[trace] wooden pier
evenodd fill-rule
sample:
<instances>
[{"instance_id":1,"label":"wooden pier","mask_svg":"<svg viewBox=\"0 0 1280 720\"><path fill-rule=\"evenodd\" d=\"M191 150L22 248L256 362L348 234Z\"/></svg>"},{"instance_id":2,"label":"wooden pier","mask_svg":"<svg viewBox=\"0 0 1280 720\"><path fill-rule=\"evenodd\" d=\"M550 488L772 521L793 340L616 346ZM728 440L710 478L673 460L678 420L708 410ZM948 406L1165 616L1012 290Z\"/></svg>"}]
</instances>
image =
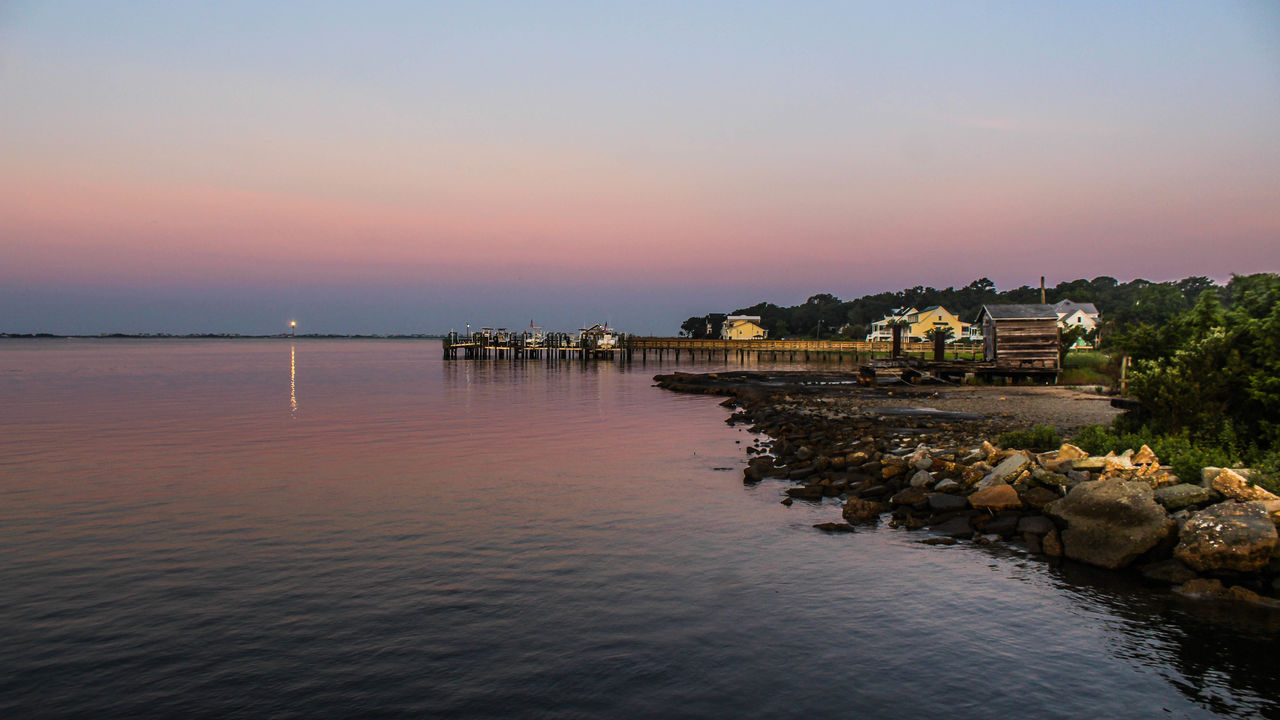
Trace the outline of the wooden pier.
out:
<instances>
[{"instance_id":1,"label":"wooden pier","mask_svg":"<svg viewBox=\"0 0 1280 720\"><path fill-rule=\"evenodd\" d=\"M791 362L827 362L857 364L870 361L878 357L893 357L894 343L845 340L732 340L677 338L631 337L627 343L628 350L643 360L651 356L659 360L737 360L741 362L752 359ZM953 343L945 347L944 355L956 360L974 357L981 354L981 346L970 344ZM921 343L901 345L897 356L925 360L936 352L932 345Z\"/></svg>"},{"instance_id":2,"label":"wooden pier","mask_svg":"<svg viewBox=\"0 0 1280 720\"><path fill-rule=\"evenodd\" d=\"M987 381L998 379L1055 382L1058 369L983 360L983 346L973 343L897 343L844 340L737 340L643 337L612 333L607 336L597 331L574 336L567 333L512 333L487 329L467 336L452 332L442 340L445 359L575 359L582 360L605 359L644 362L651 358L661 362L735 362L765 361L846 364L862 384L869 385L887 382L960 382L971 376Z\"/></svg>"}]
</instances>

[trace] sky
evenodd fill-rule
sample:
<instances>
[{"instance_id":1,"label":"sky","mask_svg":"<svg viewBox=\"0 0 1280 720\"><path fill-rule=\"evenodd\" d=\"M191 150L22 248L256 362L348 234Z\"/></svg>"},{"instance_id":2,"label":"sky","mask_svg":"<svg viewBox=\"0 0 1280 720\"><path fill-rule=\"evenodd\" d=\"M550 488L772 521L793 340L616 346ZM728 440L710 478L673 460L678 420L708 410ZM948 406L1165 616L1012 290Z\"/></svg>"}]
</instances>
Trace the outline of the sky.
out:
<instances>
[{"instance_id":1,"label":"sky","mask_svg":"<svg viewBox=\"0 0 1280 720\"><path fill-rule=\"evenodd\" d=\"M675 334L684 318L768 301L788 306L820 292L846 299L919 285L960 286L986 276L1002 289L1107 275L1127 282L1280 270L1280 2L989 2L483 2L76 2L0 0L0 332L279 332L294 318L301 333L435 333L471 324L572 330L600 320L631 333Z\"/></svg>"}]
</instances>

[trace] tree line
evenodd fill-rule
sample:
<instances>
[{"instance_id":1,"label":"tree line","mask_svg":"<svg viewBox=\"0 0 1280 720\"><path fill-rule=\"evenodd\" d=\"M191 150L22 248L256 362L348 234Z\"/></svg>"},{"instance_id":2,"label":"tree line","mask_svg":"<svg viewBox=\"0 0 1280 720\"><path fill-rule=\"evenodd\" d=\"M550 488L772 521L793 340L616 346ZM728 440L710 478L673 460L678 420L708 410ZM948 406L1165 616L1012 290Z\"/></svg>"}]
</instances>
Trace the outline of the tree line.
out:
<instances>
[{"instance_id":1,"label":"tree line","mask_svg":"<svg viewBox=\"0 0 1280 720\"><path fill-rule=\"evenodd\" d=\"M1000 292L990 279L983 277L962 287L938 288L919 286L894 292L876 293L845 301L829 293L815 294L799 305L783 306L762 302L727 313L713 313L689 318L680 325L681 335L697 338L718 337L727 315L759 315L771 338L806 338L839 337L862 339L869 333L871 324L899 308L923 308L939 305L958 315L963 322L975 322L984 304L1009 303L1039 303L1041 289L1026 285ZM1112 277L1102 276L1091 280L1081 279L1063 282L1045 290L1047 302L1054 303L1067 299L1082 303L1093 302L1102 313L1104 336L1143 324L1160 326L1193 307L1206 290L1219 286L1208 277L1189 277L1178 281L1154 282L1138 279L1123 283Z\"/></svg>"}]
</instances>

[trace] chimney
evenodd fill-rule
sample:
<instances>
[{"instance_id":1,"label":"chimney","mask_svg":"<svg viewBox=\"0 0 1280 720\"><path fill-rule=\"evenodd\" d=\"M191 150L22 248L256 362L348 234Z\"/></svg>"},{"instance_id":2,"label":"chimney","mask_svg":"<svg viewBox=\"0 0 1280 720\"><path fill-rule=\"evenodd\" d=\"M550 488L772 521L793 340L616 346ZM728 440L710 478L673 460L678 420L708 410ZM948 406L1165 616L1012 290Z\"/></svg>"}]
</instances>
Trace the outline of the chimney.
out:
<instances>
[{"instance_id":1,"label":"chimney","mask_svg":"<svg viewBox=\"0 0 1280 720\"><path fill-rule=\"evenodd\" d=\"M1041 304L1047 304L1046 296L1045 283L1045 277L1041 275L1040 282L1040 300Z\"/></svg>"}]
</instances>

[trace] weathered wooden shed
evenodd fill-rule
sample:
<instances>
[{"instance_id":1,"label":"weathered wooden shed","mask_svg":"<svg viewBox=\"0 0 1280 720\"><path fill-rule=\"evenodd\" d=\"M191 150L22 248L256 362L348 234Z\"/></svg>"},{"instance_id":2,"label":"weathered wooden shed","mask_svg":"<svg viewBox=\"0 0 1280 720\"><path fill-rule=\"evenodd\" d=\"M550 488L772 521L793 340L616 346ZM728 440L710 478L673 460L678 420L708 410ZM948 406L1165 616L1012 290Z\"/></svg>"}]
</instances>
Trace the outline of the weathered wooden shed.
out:
<instances>
[{"instance_id":1,"label":"weathered wooden shed","mask_svg":"<svg viewBox=\"0 0 1280 720\"><path fill-rule=\"evenodd\" d=\"M985 361L996 363L997 367L1059 369L1059 354L1060 334L1055 307L1045 304L996 304L983 306L979 321L983 329Z\"/></svg>"}]
</instances>

